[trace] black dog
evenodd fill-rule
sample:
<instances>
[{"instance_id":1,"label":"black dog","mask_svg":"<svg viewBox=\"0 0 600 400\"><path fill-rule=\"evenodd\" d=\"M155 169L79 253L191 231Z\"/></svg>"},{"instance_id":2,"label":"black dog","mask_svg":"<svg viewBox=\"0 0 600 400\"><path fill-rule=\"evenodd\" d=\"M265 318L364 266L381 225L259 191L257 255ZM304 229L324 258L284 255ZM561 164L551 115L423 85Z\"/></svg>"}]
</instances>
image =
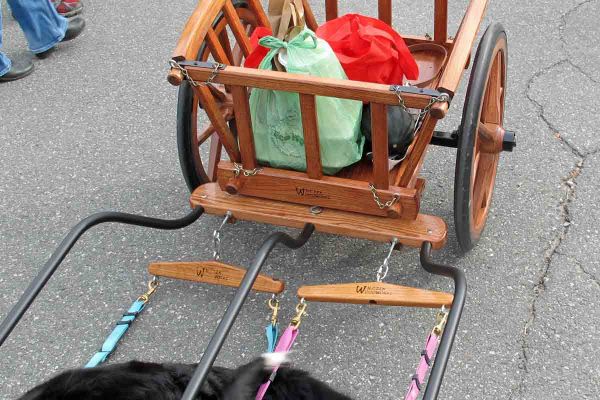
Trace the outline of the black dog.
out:
<instances>
[{"instance_id":1,"label":"black dog","mask_svg":"<svg viewBox=\"0 0 600 400\"><path fill-rule=\"evenodd\" d=\"M127 363L110 365L87 369L77 369L64 372L26 393L19 400L180 400L196 366L189 364L161 364L132 361ZM213 367L198 396L197 400L254 400L259 386L270 376L270 371L267 367L268 356L266 362L264 358L259 358L236 369ZM265 396L265 400L351 400L350 398L333 390L325 384L312 377L306 372L282 366Z\"/></svg>"}]
</instances>

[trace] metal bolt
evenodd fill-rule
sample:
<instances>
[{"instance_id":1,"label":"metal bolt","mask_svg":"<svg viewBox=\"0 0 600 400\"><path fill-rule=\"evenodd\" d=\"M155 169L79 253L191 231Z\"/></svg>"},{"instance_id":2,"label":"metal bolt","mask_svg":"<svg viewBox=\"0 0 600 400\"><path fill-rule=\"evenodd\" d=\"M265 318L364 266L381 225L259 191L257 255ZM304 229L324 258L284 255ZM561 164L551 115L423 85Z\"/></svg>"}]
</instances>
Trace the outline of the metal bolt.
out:
<instances>
[{"instance_id":1,"label":"metal bolt","mask_svg":"<svg viewBox=\"0 0 600 400\"><path fill-rule=\"evenodd\" d=\"M323 212L323 208L319 206L313 206L309 208L311 209L310 210L311 214L316 215L321 214Z\"/></svg>"}]
</instances>

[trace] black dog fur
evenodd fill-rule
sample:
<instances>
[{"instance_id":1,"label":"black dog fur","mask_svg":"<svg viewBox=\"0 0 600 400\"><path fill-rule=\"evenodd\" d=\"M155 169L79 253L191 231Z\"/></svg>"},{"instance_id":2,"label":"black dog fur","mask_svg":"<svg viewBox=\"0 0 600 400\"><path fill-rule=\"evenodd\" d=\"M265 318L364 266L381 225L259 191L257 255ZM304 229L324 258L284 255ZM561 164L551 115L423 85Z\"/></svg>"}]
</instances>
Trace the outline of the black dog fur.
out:
<instances>
[{"instance_id":1,"label":"black dog fur","mask_svg":"<svg viewBox=\"0 0 600 400\"><path fill-rule=\"evenodd\" d=\"M180 400L195 368L194 364L161 364L132 361L127 363L108 365L94 368L69 370L36 387L25 394L18 400ZM213 367L198 396L197 400L254 400L259 386L271 375L263 358L259 358L236 369ZM282 366L265 396L265 400L351 400L351 398L335 391L324 383L319 381L303 371Z\"/></svg>"}]
</instances>

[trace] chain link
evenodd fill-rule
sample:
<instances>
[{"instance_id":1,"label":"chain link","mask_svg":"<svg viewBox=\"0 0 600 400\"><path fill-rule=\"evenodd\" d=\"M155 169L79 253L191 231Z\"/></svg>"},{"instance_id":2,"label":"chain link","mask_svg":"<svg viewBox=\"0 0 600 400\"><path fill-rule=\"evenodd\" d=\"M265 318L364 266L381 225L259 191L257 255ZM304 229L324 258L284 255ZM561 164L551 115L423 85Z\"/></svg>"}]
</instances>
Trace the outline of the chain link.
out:
<instances>
[{"instance_id":1,"label":"chain link","mask_svg":"<svg viewBox=\"0 0 600 400\"><path fill-rule=\"evenodd\" d=\"M374 185L370 183L369 186L370 190L377 205L381 210L391 207L399 201L400 196L398 193L394 193L393 198L387 202L383 202L380 197Z\"/></svg>"},{"instance_id":2,"label":"chain link","mask_svg":"<svg viewBox=\"0 0 600 400\"><path fill-rule=\"evenodd\" d=\"M416 133L419 129L425 117L430 111L434 104L439 103L448 102L450 101L450 97L447 93L443 93L438 96L431 97L429 102L427 106L418 112L414 130ZM406 106L403 98L402 97L402 92L399 87L394 91L398 98L400 107L404 110L410 113L409 109Z\"/></svg>"},{"instance_id":3,"label":"chain link","mask_svg":"<svg viewBox=\"0 0 600 400\"><path fill-rule=\"evenodd\" d=\"M232 215L231 211L227 211L227 212L224 219L217 230L216 228L213 232L213 259L216 261L220 260L221 241L220 233L222 229L224 226L232 216Z\"/></svg>"},{"instance_id":4,"label":"chain link","mask_svg":"<svg viewBox=\"0 0 600 400\"><path fill-rule=\"evenodd\" d=\"M234 174L236 178L241 174L242 174L247 177L252 176L253 176L259 173L263 169L258 167L251 170L248 170L244 169L242 165L237 163L234 163Z\"/></svg>"},{"instance_id":5,"label":"chain link","mask_svg":"<svg viewBox=\"0 0 600 400\"><path fill-rule=\"evenodd\" d=\"M213 69L211 73L206 81L200 83L196 81L188 74L187 70L180 65L175 59L169 60L169 65L174 68L180 71L184 77L184 79L188 81L192 86L196 87L200 86L204 86L212 83L217 76L220 70L224 69L226 66L225 64L217 63L218 62L213 63Z\"/></svg>"},{"instance_id":6,"label":"chain link","mask_svg":"<svg viewBox=\"0 0 600 400\"><path fill-rule=\"evenodd\" d=\"M398 243L398 239L394 238L391 243L391 245L388 253L382 264L380 266L376 273L377 282L382 282L386 277L389 271L389 261L391 257L393 251Z\"/></svg>"}]
</instances>

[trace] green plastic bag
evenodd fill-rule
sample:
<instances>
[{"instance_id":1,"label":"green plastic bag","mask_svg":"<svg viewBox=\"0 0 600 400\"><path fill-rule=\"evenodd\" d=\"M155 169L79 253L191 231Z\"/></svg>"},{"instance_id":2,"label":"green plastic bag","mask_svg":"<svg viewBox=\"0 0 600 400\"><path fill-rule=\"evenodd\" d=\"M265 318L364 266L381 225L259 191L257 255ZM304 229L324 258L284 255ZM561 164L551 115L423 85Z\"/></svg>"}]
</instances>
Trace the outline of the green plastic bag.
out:
<instances>
[{"instance_id":1,"label":"green plastic bag","mask_svg":"<svg viewBox=\"0 0 600 400\"><path fill-rule=\"evenodd\" d=\"M251 90L250 107L256 155L259 162L277 168L285 168L306 171L306 162L299 96L297 93L258 89ZM362 102L328 97L316 96L316 102L322 167L325 174L331 175L361 159L364 140L360 130ZM272 70L272 61L282 47L286 49L283 55L287 72L322 77L345 79L347 78L337 58L327 42L317 38L313 31L305 29L288 43L268 35L258 42L263 46L271 49L260 64L259 69Z\"/></svg>"}]
</instances>

